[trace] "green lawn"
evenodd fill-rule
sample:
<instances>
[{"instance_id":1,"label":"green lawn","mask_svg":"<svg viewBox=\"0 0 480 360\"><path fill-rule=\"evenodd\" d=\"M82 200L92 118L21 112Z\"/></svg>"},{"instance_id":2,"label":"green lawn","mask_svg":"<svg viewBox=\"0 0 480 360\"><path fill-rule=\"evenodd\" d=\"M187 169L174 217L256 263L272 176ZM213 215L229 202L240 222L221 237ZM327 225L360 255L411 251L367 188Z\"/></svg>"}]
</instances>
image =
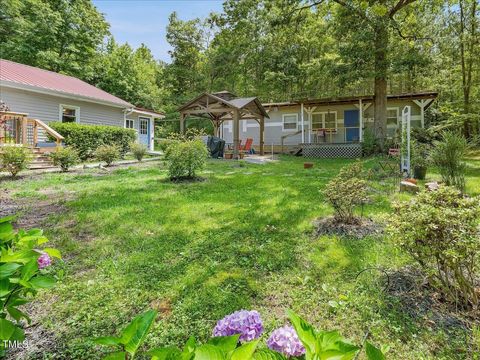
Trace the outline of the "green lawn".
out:
<instances>
[{"instance_id":1,"label":"green lawn","mask_svg":"<svg viewBox=\"0 0 480 360\"><path fill-rule=\"evenodd\" d=\"M202 175L206 181L190 183L172 183L166 180L165 166L161 163L151 163L141 168L122 168L107 174L94 170L81 174L50 174L2 184L23 201L42 201L53 194L59 199L66 196L66 210L48 218L45 228L50 239L64 254L64 263L55 265L63 276L55 289L40 296L40 304L35 306L36 317L49 334L54 334L57 349L43 349L43 358L80 359L98 359L102 350L91 342L92 337L114 334L136 314L149 308L160 310L159 318L147 340L147 346L181 344L193 333L203 341L209 336L216 320L238 309L257 309L262 315L268 333L285 322L285 310L291 308L322 329L340 329L342 334L359 343L366 330L370 329L373 344L390 346L389 359L468 359L466 333L458 329L433 326L425 319L408 317L398 300L382 293L382 272L371 270L356 278L361 269L376 267L393 271L406 265L410 260L396 250L387 238L348 239L335 237L313 238L313 219L332 213L320 192L326 183L349 160L318 160L313 169L303 170L303 159L284 157L277 163L258 165L211 160ZM366 214L380 220L388 216L391 200L406 199L408 195L385 191L388 187L372 183L372 203L363 210ZM468 180L470 193L480 192L478 172L480 162L472 159ZM368 160L366 166L372 166L376 160Z\"/></svg>"}]
</instances>

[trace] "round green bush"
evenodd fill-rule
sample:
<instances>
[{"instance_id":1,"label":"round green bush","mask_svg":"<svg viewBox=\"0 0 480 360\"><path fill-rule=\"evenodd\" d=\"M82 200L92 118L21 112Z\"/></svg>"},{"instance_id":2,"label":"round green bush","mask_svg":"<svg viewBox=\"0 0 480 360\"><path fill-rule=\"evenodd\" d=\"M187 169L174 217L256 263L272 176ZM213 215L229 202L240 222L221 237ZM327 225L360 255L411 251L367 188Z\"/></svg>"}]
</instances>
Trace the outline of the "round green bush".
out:
<instances>
[{"instance_id":1,"label":"round green bush","mask_svg":"<svg viewBox=\"0 0 480 360\"><path fill-rule=\"evenodd\" d=\"M140 144L140 143L135 142L130 144L130 149L133 155L138 161L142 161L143 157L144 158L148 151L148 149L144 144Z\"/></svg>"},{"instance_id":2,"label":"round green bush","mask_svg":"<svg viewBox=\"0 0 480 360\"><path fill-rule=\"evenodd\" d=\"M197 172L198 171L204 168L209 153L207 148L203 141L194 138L193 140L179 141L172 142L166 149L165 157L167 161L169 175L171 179L194 178Z\"/></svg>"},{"instance_id":3,"label":"round green bush","mask_svg":"<svg viewBox=\"0 0 480 360\"><path fill-rule=\"evenodd\" d=\"M30 150L24 147L20 146L4 146L0 148L0 169L7 171L14 177L21 171L27 168L31 160L31 155Z\"/></svg>"},{"instance_id":4,"label":"round green bush","mask_svg":"<svg viewBox=\"0 0 480 360\"><path fill-rule=\"evenodd\" d=\"M55 166L59 166L63 172L67 172L70 167L78 163L79 159L77 152L71 147L58 148L55 152L50 154L51 159L52 159Z\"/></svg>"},{"instance_id":5,"label":"round green bush","mask_svg":"<svg viewBox=\"0 0 480 360\"><path fill-rule=\"evenodd\" d=\"M112 145L101 145L96 149L95 154L95 158L100 161L106 163L106 166L110 166L115 160L119 159L120 155L119 149L116 146Z\"/></svg>"}]
</instances>

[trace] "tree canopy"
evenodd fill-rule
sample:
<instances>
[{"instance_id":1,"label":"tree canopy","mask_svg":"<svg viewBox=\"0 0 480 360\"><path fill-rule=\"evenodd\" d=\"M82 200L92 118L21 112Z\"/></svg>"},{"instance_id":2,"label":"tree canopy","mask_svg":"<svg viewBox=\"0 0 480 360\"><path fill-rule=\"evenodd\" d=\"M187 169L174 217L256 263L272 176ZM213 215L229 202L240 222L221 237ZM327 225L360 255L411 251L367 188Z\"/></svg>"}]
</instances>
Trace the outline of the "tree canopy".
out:
<instances>
[{"instance_id":1,"label":"tree canopy","mask_svg":"<svg viewBox=\"0 0 480 360\"><path fill-rule=\"evenodd\" d=\"M145 44L134 50L129 44L118 44L109 32L109 25L103 16L89 0L3 0L0 10L0 37L3 58L76 76L137 105L165 111L172 118L176 116L175 109L181 103L203 91L229 90L241 96L259 96L262 101L276 101L315 97L376 94L375 112L381 129L385 109L386 94L430 90L438 91L440 95L429 117L432 123L440 122L446 126L460 128L469 137L478 136L480 117L480 8L477 0L319 0L225 0L222 13L213 13L204 19L181 20L175 12L170 15L166 38L171 46L171 63L166 64L155 59Z\"/></svg>"}]
</instances>

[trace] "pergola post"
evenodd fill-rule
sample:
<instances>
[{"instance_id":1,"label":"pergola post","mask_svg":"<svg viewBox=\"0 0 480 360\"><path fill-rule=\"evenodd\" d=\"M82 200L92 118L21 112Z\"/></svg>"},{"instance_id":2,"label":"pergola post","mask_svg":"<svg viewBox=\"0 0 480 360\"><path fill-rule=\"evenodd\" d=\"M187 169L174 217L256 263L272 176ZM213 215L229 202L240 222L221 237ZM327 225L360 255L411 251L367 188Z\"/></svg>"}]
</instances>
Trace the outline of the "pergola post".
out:
<instances>
[{"instance_id":1,"label":"pergola post","mask_svg":"<svg viewBox=\"0 0 480 360\"><path fill-rule=\"evenodd\" d=\"M240 113L238 109L233 110L233 137L234 147L233 158L238 160L239 156L239 150L240 146L239 131Z\"/></svg>"},{"instance_id":2,"label":"pergola post","mask_svg":"<svg viewBox=\"0 0 480 360\"><path fill-rule=\"evenodd\" d=\"M265 120L263 116L259 119L259 129L260 127L259 136L259 141L260 151L260 155L264 156L264 128Z\"/></svg>"},{"instance_id":3,"label":"pergola post","mask_svg":"<svg viewBox=\"0 0 480 360\"><path fill-rule=\"evenodd\" d=\"M182 113L180 117L180 134L184 134L185 132L185 121L186 115Z\"/></svg>"}]
</instances>

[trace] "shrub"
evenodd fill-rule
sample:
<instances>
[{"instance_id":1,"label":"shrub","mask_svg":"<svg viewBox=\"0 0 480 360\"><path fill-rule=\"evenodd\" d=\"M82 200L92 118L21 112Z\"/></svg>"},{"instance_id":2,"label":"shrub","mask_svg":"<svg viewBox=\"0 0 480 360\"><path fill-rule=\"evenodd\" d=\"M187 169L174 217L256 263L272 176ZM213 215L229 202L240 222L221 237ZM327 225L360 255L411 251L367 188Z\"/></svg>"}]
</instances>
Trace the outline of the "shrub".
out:
<instances>
[{"instance_id":1,"label":"shrub","mask_svg":"<svg viewBox=\"0 0 480 360\"><path fill-rule=\"evenodd\" d=\"M5 146L0 149L0 168L1 168L11 173L12 177L14 177L21 171L27 168L31 160L31 154L28 148L18 146Z\"/></svg>"},{"instance_id":2,"label":"shrub","mask_svg":"<svg viewBox=\"0 0 480 360\"><path fill-rule=\"evenodd\" d=\"M120 157L120 153L118 148L116 146L112 145L101 145L96 149L95 154L95 158L100 161L106 163L106 166L109 166L116 160Z\"/></svg>"},{"instance_id":3,"label":"shrub","mask_svg":"<svg viewBox=\"0 0 480 360\"><path fill-rule=\"evenodd\" d=\"M362 155L365 156L370 156L376 154L379 150L376 138L374 133L372 129L370 128L366 128L364 132L363 140L361 144L362 148Z\"/></svg>"},{"instance_id":4,"label":"shrub","mask_svg":"<svg viewBox=\"0 0 480 360\"><path fill-rule=\"evenodd\" d=\"M167 147L165 155L167 162L170 179L189 178L193 178L196 176L196 172L204 167L209 154L208 150L204 143L200 140L189 140L185 141L175 141Z\"/></svg>"},{"instance_id":5,"label":"shrub","mask_svg":"<svg viewBox=\"0 0 480 360\"><path fill-rule=\"evenodd\" d=\"M337 176L332 179L326 186L323 194L329 203L333 206L335 219L339 222L349 224L356 222L354 214L355 207L364 203L367 199L367 184L362 173L363 169L361 163L357 162L342 168Z\"/></svg>"},{"instance_id":6,"label":"shrub","mask_svg":"<svg viewBox=\"0 0 480 360\"><path fill-rule=\"evenodd\" d=\"M31 321L27 314L17 307L30 302L39 289L54 287L55 279L48 268L52 262L52 257L61 258L58 250L51 248L40 250L38 246L48 241L43 235L42 231L37 229L14 231L12 224L13 217L6 218L0 218L0 261L0 280L1 284L0 309L0 358L5 354L5 347L12 341L22 342L25 338L24 331L18 324L21 319L25 319L29 324Z\"/></svg>"},{"instance_id":7,"label":"shrub","mask_svg":"<svg viewBox=\"0 0 480 360\"><path fill-rule=\"evenodd\" d=\"M112 145L117 146L122 157L129 151L130 144L136 139L136 135L135 130L112 126L90 125L71 123L52 122L48 124L63 136L65 144L74 148L77 152L81 160L86 160L93 157L97 148L102 145Z\"/></svg>"},{"instance_id":8,"label":"shrub","mask_svg":"<svg viewBox=\"0 0 480 360\"><path fill-rule=\"evenodd\" d=\"M293 326L285 326L273 331L267 342L268 349L257 349L260 342L259 338L263 331L263 325L258 312L242 310L234 313L217 322L216 328L223 328L220 332L214 330L214 336L204 344L199 344L192 335L181 350L173 346L152 349L146 353L153 360L186 360L201 359L234 360L274 359L281 360L292 358L309 360L320 359L352 359L357 357L362 347L353 344L344 338L336 331L318 331L296 314L289 310L288 317ZM134 359L138 350L143 343L154 322L157 312L150 310L143 314L139 315L121 332L120 336L108 336L95 339L96 344L121 348L105 358ZM385 357L381 350L366 341L365 346L365 355L368 360L384 360Z\"/></svg>"},{"instance_id":9,"label":"shrub","mask_svg":"<svg viewBox=\"0 0 480 360\"><path fill-rule=\"evenodd\" d=\"M479 306L479 296L475 289L475 282L480 270L480 242L478 238L478 221L480 213L480 203L478 198L471 198L465 197L455 188L445 186L434 192L423 192L409 202L395 204L395 213L391 221L389 231L398 246L407 251L421 266L426 271L432 285L437 287L449 298L466 306Z\"/></svg>"},{"instance_id":10,"label":"shrub","mask_svg":"<svg viewBox=\"0 0 480 360\"><path fill-rule=\"evenodd\" d=\"M431 158L433 163L438 169L442 177L443 182L447 185L456 187L461 191L463 191L465 186L465 179L466 165L463 159L466 155L468 148L467 140L461 135L453 132L446 132L442 134L442 140L435 142L435 143L431 153Z\"/></svg>"},{"instance_id":11,"label":"shrub","mask_svg":"<svg viewBox=\"0 0 480 360\"><path fill-rule=\"evenodd\" d=\"M134 156L138 161L142 161L143 157L144 158L148 151L147 147L143 144L137 143L139 142L135 142L130 144L130 149Z\"/></svg>"},{"instance_id":12,"label":"shrub","mask_svg":"<svg viewBox=\"0 0 480 360\"><path fill-rule=\"evenodd\" d=\"M67 172L70 167L78 163L79 159L77 152L71 147L58 148L55 152L50 154L50 158L51 157L55 166L59 166L63 172Z\"/></svg>"}]
</instances>

